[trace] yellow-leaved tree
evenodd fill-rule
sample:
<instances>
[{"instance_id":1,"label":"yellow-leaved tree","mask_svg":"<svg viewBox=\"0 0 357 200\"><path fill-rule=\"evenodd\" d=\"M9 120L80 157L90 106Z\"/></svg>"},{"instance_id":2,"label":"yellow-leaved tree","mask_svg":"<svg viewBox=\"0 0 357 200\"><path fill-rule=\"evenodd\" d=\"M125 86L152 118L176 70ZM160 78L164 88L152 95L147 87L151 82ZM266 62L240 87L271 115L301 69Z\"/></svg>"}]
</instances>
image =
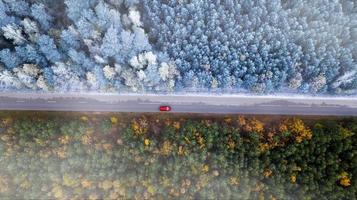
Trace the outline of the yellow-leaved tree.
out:
<instances>
[{"instance_id":1,"label":"yellow-leaved tree","mask_svg":"<svg viewBox=\"0 0 357 200\"><path fill-rule=\"evenodd\" d=\"M4 193L8 191L9 189L8 182L6 178L2 176L0 176L0 193Z\"/></svg>"},{"instance_id":2,"label":"yellow-leaved tree","mask_svg":"<svg viewBox=\"0 0 357 200\"><path fill-rule=\"evenodd\" d=\"M145 119L147 118L142 118L138 120L136 119L132 120L131 125L132 130L134 131L134 135L137 137L139 137L145 135L148 131L148 127L149 125L147 120Z\"/></svg>"},{"instance_id":3,"label":"yellow-leaved tree","mask_svg":"<svg viewBox=\"0 0 357 200\"><path fill-rule=\"evenodd\" d=\"M341 174L339 176L339 184L344 187L347 187L351 185L351 181L349 177L349 174L348 173L344 171L345 172L341 172Z\"/></svg>"},{"instance_id":4,"label":"yellow-leaved tree","mask_svg":"<svg viewBox=\"0 0 357 200\"><path fill-rule=\"evenodd\" d=\"M264 123L260 121L255 118L250 119L246 120L240 118L239 123L242 124L242 129L247 132L254 132L260 134L264 132Z\"/></svg>"},{"instance_id":5,"label":"yellow-leaved tree","mask_svg":"<svg viewBox=\"0 0 357 200\"><path fill-rule=\"evenodd\" d=\"M307 127L306 127L304 123L301 119L293 118L294 119L289 119L285 120L281 123L279 127L279 131L282 133L289 132L291 133L294 139L297 143L300 143L305 140L309 140L312 138L312 134L311 130Z\"/></svg>"}]
</instances>

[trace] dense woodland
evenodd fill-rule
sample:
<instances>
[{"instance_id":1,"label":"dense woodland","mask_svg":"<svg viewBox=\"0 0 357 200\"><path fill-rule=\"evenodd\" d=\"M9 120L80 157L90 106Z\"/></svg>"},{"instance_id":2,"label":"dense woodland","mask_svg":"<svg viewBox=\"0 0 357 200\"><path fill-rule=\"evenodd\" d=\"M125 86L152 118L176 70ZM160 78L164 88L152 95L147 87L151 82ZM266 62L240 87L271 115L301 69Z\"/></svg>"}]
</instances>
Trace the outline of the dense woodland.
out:
<instances>
[{"instance_id":1,"label":"dense woodland","mask_svg":"<svg viewBox=\"0 0 357 200\"><path fill-rule=\"evenodd\" d=\"M357 3L353 0L214 0L55 0L0 0L0 89L22 91L74 91L125 92L162 92L203 91L216 92L291 93L326 94L344 95L357 94Z\"/></svg>"},{"instance_id":2,"label":"dense woodland","mask_svg":"<svg viewBox=\"0 0 357 200\"><path fill-rule=\"evenodd\" d=\"M107 115L92 114L40 113L1 113L0 134L0 199L37 199L41 198L58 199L184 199L356 199L357 192L357 119L317 119L311 120L287 117L269 122L259 117L245 116L209 117L201 116L113 114Z\"/></svg>"}]
</instances>

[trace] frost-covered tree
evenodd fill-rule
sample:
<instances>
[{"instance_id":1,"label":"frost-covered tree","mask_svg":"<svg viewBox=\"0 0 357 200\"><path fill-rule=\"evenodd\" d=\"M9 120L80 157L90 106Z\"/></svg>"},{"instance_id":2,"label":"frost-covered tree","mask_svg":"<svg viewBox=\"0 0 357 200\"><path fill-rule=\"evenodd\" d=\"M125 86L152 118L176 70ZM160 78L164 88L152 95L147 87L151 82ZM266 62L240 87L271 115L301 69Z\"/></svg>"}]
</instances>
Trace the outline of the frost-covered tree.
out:
<instances>
[{"instance_id":1,"label":"frost-covered tree","mask_svg":"<svg viewBox=\"0 0 357 200\"><path fill-rule=\"evenodd\" d=\"M36 77L39 75L40 71L40 68L39 70L38 66L31 64L24 64L22 68L22 71L27 74L31 76Z\"/></svg>"},{"instance_id":2,"label":"frost-covered tree","mask_svg":"<svg viewBox=\"0 0 357 200\"><path fill-rule=\"evenodd\" d=\"M204 90L215 89L245 90L261 93L285 91L308 93L327 93L352 94L357 92L357 15L356 2L349 0L298 0L292 1L270 0L220 0L216 1L202 0L154 0L150 1L140 0L0 0L0 65L2 65L2 75L7 83L19 81L14 88L21 87L29 89L51 89L60 91L77 90L120 91L124 90L141 91L175 91L187 89ZM34 78L23 71L23 65L35 65L41 72Z\"/></svg>"},{"instance_id":3,"label":"frost-covered tree","mask_svg":"<svg viewBox=\"0 0 357 200\"><path fill-rule=\"evenodd\" d=\"M159 70L159 73L162 80L166 81L168 79L174 79L177 74L178 76L178 72L174 63L170 62L171 63L167 63L163 62L165 63L161 63Z\"/></svg>"},{"instance_id":4,"label":"frost-covered tree","mask_svg":"<svg viewBox=\"0 0 357 200\"><path fill-rule=\"evenodd\" d=\"M47 91L51 90L50 89L47 82L44 77L44 75L43 77L42 75L38 77L36 84L36 86L42 90Z\"/></svg>"},{"instance_id":5,"label":"frost-covered tree","mask_svg":"<svg viewBox=\"0 0 357 200\"><path fill-rule=\"evenodd\" d=\"M28 15L30 8L29 3L23 0L3 0L3 1L7 6L9 10L7 11L10 12L11 12L17 15L18 16L24 16Z\"/></svg>"},{"instance_id":6,"label":"frost-covered tree","mask_svg":"<svg viewBox=\"0 0 357 200\"><path fill-rule=\"evenodd\" d=\"M36 90L41 90L48 91L51 89L44 77L43 72L39 67L33 64L24 64L24 65L16 67L11 71L7 70L2 67L0 67L0 88L4 90L10 90L14 89L21 90L27 89Z\"/></svg>"},{"instance_id":7,"label":"frost-covered tree","mask_svg":"<svg viewBox=\"0 0 357 200\"><path fill-rule=\"evenodd\" d=\"M301 76L301 72L300 74L299 72L295 74L289 81L288 86L291 88L296 89L300 87L302 83L303 79L302 74Z\"/></svg>"},{"instance_id":8,"label":"frost-covered tree","mask_svg":"<svg viewBox=\"0 0 357 200\"><path fill-rule=\"evenodd\" d=\"M12 69L14 68L21 63L21 59L13 52L12 52L8 49L4 49L0 51L0 61L7 67L5 68Z\"/></svg>"},{"instance_id":9,"label":"frost-covered tree","mask_svg":"<svg viewBox=\"0 0 357 200\"><path fill-rule=\"evenodd\" d=\"M0 1L0 26L3 27L15 21L15 18L11 16L8 15L9 9L8 5L2 1Z\"/></svg>"},{"instance_id":10,"label":"frost-covered tree","mask_svg":"<svg viewBox=\"0 0 357 200\"><path fill-rule=\"evenodd\" d=\"M98 87L98 81L96 75L92 72L87 72L86 74L86 78L88 83L90 86L91 87Z\"/></svg>"},{"instance_id":11,"label":"frost-covered tree","mask_svg":"<svg viewBox=\"0 0 357 200\"><path fill-rule=\"evenodd\" d=\"M26 41L22 34L22 28L18 26L15 24L9 24L6 26L2 27L3 34L6 39L13 40L13 43L19 45L20 45Z\"/></svg>"},{"instance_id":12,"label":"frost-covered tree","mask_svg":"<svg viewBox=\"0 0 357 200\"><path fill-rule=\"evenodd\" d=\"M17 77L26 88L29 88L35 90L37 89L37 80L40 70L38 67L32 64L24 64L23 66L15 68L13 71L14 71Z\"/></svg>"},{"instance_id":13,"label":"frost-covered tree","mask_svg":"<svg viewBox=\"0 0 357 200\"><path fill-rule=\"evenodd\" d=\"M192 85L189 80L192 75L200 77L199 85L205 87L216 86L216 82L211 80L217 80L220 88L232 87L241 88L257 91L275 91L288 86L305 90L302 83L311 84L317 86L315 78L321 74L325 74L327 90L318 90L322 92L335 90L333 84L337 78L356 70L357 47L355 30L357 15L355 4L351 1L302 0L292 1L286 1L274 0L270 1L256 0L251 1L245 0L234 1L230 0L214 1L173 1L156 0L148 2L143 0L145 12L143 12L145 24L156 47L163 51L168 53L170 58L174 60L183 77L183 87ZM236 81L232 82L230 76L243 81ZM301 73L301 78L295 75Z\"/></svg>"},{"instance_id":14,"label":"frost-covered tree","mask_svg":"<svg viewBox=\"0 0 357 200\"><path fill-rule=\"evenodd\" d=\"M2 90L15 89L21 89L21 85L22 85L19 79L13 75L14 74L10 71L1 67L0 70L0 87Z\"/></svg>"},{"instance_id":15,"label":"frost-covered tree","mask_svg":"<svg viewBox=\"0 0 357 200\"><path fill-rule=\"evenodd\" d=\"M78 32L71 26L67 29L62 31L60 37L60 45L63 50L68 51L73 48L74 49L79 49L80 47L80 40Z\"/></svg>"},{"instance_id":16,"label":"frost-covered tree","mask_svg":"<svg viewBox=\"0 0 357 200\"><path fill-rule=\"evenodd\" d=\"M39 74L34 77L30 74L23 70L24 65L26 70L28 66L36 66L41 72L48 68L51 62L53 63L61 60L62 56L54 39L56 36L52 32L48 32L51 26L55 26L52 23L53 18L47 13L45 6L41 2L33 3L32 1L14 0L2 0L0 3L0 8L3 12L1 21L6 21L6 23L1 23L1 36L6 39L4 49L0 40L0 46L2 49L0 52L0 62L4 64L8 70L11 70L11 74L17 77L23 87L17 89L26 89L36 90L40 88L36 86L37 79L40 75ZM39 82L41 86L40 89L47 89L51 87L44 87L51 75L51 74L45 72Z\"/></svg>"},{"instance_id":17,"label":"frost-covered tree","mask_svg":"<svg viewBox=\"0 0 357 200\"><path fill-rule=\"evenodd\" d=\"M45 9L45 7L42 3L38 4L36 3L31 6L31 16L38 21L38 22L45 31L49 29L50 27L50 25L53 19L52 16L49 15Z\"/></svg>"},{"instance_id":18,"label":"frost-covered tree","mask_svg":"<svg viewBox=\"0 0 357 200\"><path fill-rule=\"evenodd\" d=\"M88 2L82 5L82 11L70 7L78 2L67 0L68 14L73 21L73 25L70 31L66 30L62 32L63 44L66 48L71 48L78 51L83 48L88 49L88 52L82 56L73 56L72 61L76 62L76 58L83 58L76 64L84 63L84 56L93 61L92 69L96 68L96 72L90 73L90 80L94 80L93 75L101 82L100 88L104 89L110 87L121 88L120 84L135 91L140 90L154 90L161 86L167 80L161 80L158 71L159 66L162 61L157 59L157 53L153 51L147 35L145 31L142 27L141 16L133 2L129 3L121 2L117 1L108 3L107 1L100 0ZM118 9L119 4L125 6L128 10L127 14L120 13ZM114 74L115 69L109 66L120 66L120 74ZM123 24L123 15L127 15L127 23ZM79 39L79 42L69 40L74 37ZM85 71L91 71L88 66Z\"/></svg>"},{"instance_id":19,"label":"frost-covered tree","mask_svg":"<svg viewBox=\"0 0 357 200\"><path fill-rule=\"evenodd\" d=\"M80 76L71 70L71 68L67 65L63 63L59 62L57 63L51 67L51 70L53 70L53 79L56 84L54 84L55 90L58 91L80 91L84 89L85 89L84 81L80 79Z\"/></svg>"},{"instance_id":20,"label":"frost-covered tree","mask_svg":"<svg viewBox=\"0 0 357 200\"><path fill-rule=\"evenodd\" d=\"M116 74L115 68L111 67L108 65L104 67L103 70L105 77L109 80L113 80Z\"/></svg>"},{"instance_id":21,"label":"frost-covered tree","mask_svg":"<svg viewBox=\"0 0 357 200\"><path fill-rule=\"evenodd\" d=\"M167 58L161 60L163 53L153 51L147 35L144 29L138 5L139 1L84 0L70 0L58 1L56 6L48 0L35 1L25 0L0 0L0 14L1 18L0 31L0 45L7 44L0 51L0 62L15 75L23 79L23 86L30 89L43 89L52 88L59 91L84 89L105 91L109 88L120 88L125 87L137 90L152 90L166 84L169 80L160 79L158 68ZM41 71L36 80L38 87L35 86L35 79L21 69L26 64L32 64L37 66ZM141 70L133 69L136 67L130 64L130 60L135 57L141 59ZM74 73L69 76L61 74L65 72ZM131 77L126 77L122 74L130 73ZM137 81L129 81L132 76ZM170 82L174 81L175 77L171 77ZM154 64L150 59L156 59ZM122 8L128 9L124 13ZM143 58L143 55L152 57ZM63 19L54 18L59 16ZM125 17L127 22L123 22ZM157 59L157 54L161 59Z\"/></svg>"},{"instance_id":22,"label":"frost-covered tree","mask_svg":"<svg viewBox=\"0 0 357 200\"><path fill-rule=\"evenodd\" d=\"M129 12L128 17L131 21L134 27L140 27L142 26L141 17L139 11L137 11L135 7L131 7L130 9L129 7Z\"/></svg>"},{"instance_id":23,"label":"frost-covered tree","mask_svg":"<svg viewBox=\"0 0 357 200\"><path fill-rule=\"evenodd\" d=\"M24 31L27 35L29 40L33 42L37 41L37 40L39 36L39 29L37 23L28 18L26 18L22 20L21 25L24 27Z\"/></svg>"},{"instance_id":24,"label":"frost-covered tree","mask_svg":"<svg viewBox=\"0 0 357 200\"><path fill-rule=\"evenodd\" d=\"M314 78L313 79L311 83L311 91L313 92L317 92L324 88L326 85L326 78L324 74L321 74Z\"/></svg>"},{"instance_id":25,"label":"frost-covered tree","mask_svg":"<svg viewBox=\"0 0 357 200\"><path fill-rule=\"evenodd\" d=\"M61 55L58 50L57 47L52 38L46 35L41 35L38 40L37 43L39 47L40 52L50 61L54 63L57 62L61 61Z\"/></svg>"},{"instance_id":26,"label":"frost-covered tree","mask_svg":"<svg viewBox=\"0 0 357 200\"><path fill-rule=\"evenodd\" d=\"M125 82L130 83L130 86L136 90L144 88L156 89L160 89L159 88L160 81L166 81L168 80L160 79L159 73L159 66L156 55L151 52L144 52L135 56L130 59L129 64L132 67L128 69L124 69L125 73L122 73L121 77L125 79ZM137 81L132 80L136 77ZM127 75L130 78L126 78Z\"/></svg>"}]
</instances>

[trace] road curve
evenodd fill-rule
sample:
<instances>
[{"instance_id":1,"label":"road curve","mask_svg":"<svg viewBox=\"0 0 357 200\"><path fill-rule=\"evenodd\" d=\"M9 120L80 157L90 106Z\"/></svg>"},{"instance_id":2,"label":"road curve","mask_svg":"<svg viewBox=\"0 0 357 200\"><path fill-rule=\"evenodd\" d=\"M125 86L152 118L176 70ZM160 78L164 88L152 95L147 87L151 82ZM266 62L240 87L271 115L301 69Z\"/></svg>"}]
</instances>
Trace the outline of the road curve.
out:
<instances>
[{"instance_id":1,"label":"road curve","mask_svg":"<svg viewBox=\"0 0 357 200\"><path fill-rule=\"evenodd\" d=\"M199 95L134 95L130 94L124 95L113 94L75 93L0 93L0 110L22 110L45 111L84 111L107 112L159 112L159 105L171 105L173 113L205 113L228 114L266 114L289 115L320 115L343 116L357 116L357 98L339 98L305 97L269 96L233 96L226 95L221 96Z\"/></svg>"}]
</instances>

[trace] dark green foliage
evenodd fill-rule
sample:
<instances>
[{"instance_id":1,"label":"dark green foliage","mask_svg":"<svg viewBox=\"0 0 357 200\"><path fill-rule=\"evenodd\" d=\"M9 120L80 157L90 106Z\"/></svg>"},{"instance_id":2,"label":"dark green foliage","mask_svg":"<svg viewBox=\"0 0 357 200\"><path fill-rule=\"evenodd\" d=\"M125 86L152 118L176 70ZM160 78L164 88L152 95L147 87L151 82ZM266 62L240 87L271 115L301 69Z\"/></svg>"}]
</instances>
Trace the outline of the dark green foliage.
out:
<instances>
[{"instance_id":1,"label":"dark green foliage","mask_svg":"<svg viewBox=\"0 0 357 200\"><path fill-rule=\"evenodd\" d=\"M109 117L86 116L75 118L53 118L47 119L39 117L28 118L24 117L11 120L4 119L0 126L4 130L0 135L0 198L34 198L52 198L63 199L70 198L89 199L143 198L164 199L178 198L185 199L191 198L202 199L273 199L355 199L357 192L357 149L356 120L350 119L335 121L321 121L311 126L312 138L301 141L289 140L282 145L261 148L267 136L260 131L249 132L234 123L218 120L197 119L193 120L175 120L143 117L130 119L130 123L111 121ZM284 140L290 136L285 132L281 133L275 132L274 140ZM345 182L340 182L345 176Z\"/></svg>"}]
</instances>

